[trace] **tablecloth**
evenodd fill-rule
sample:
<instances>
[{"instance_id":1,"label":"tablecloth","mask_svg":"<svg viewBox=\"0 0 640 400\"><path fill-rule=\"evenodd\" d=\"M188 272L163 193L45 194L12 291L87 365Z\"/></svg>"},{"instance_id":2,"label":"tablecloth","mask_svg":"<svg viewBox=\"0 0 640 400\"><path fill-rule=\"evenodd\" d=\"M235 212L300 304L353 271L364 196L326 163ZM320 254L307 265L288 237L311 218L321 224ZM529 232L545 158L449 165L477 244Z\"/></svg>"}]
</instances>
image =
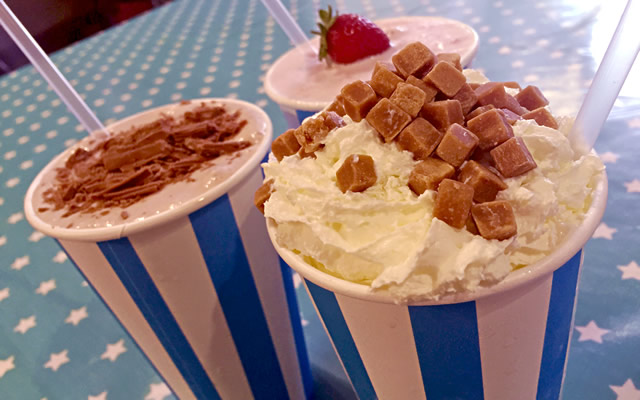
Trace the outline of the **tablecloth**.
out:
<instances>
[{"instance_id":1,"label":"tablecloth","mask_svg":"<svg viewBox=\"0 0 640 400\"><path fill-rule=\"evenodd\" d=\"M22 201L30 182L52 157L87 134L32 66L27 66L0 79L0 399L170 399L174 396L137 347L53 241L32 229L23 216ZM276 58L290 48L289 41L258 0L186 0L174 2L55 53L52 59L105 124L138 111L185 99L204 97L231 97L253 102L268 111L278 135L287 126L277 106L266 97L262 84L266 70ZM595 146L607 167L610 188L608 206L603 220L587 246L564 390L564 399L640 399L640 209L640 173L637 160L640 149L640 71L635 66ZM624 1L553 0L524 2L455 0L342 0L331 3L342 12L358 12L372 19L405 15L438 15L460 20L474 27L480 35L480 48L473 65L492 79L538 85L550 100L555 114L576 114L623 8ZM350 399L355 397L298 277L294 276L316 389L316 398ZM314 27L317 8L328 3L324 0L305 1L287 0L283 1L306 32Z\"/></svg>"}]
</instances>

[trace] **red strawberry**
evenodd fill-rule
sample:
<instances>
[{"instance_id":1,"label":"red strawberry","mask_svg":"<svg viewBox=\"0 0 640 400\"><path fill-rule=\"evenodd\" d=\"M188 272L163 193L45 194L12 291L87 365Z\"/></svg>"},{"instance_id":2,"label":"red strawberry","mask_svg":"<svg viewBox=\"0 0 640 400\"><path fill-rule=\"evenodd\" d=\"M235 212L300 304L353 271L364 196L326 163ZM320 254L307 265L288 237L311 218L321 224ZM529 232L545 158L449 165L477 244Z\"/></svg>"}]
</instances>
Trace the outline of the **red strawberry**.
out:
<instances>
[{"instance_id":1,"label":"red strawberry","mask_svg":"<svg viewBox=\"0 0 640 400\"><path fill-rule=\"evenodd\" d=\"M325 59L329 63L333 62L346 64L383 52L390 47L389 39L385 33L371 21L363 17L353 14L334 15L330 5L327 10L319 10L320 23L318 23L319 31L311 32L320 36L319 60Z\"/></svg>"}]
</instances>

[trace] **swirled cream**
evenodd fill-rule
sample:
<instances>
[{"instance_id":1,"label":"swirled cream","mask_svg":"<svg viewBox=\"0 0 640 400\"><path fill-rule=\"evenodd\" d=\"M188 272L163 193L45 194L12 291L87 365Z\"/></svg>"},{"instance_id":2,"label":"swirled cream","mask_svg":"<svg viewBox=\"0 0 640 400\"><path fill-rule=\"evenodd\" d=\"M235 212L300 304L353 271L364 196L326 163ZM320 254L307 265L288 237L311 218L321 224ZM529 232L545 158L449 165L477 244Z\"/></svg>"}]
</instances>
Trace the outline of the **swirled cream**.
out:
<instances>
[{"instance_id":1,"label":"swirled cream","mask_svg":"<svg viewBox=\"0 0 640 400\"><path fill-rule=\"evenodd\" d=\"M594 153L577 158L566 136L573 121L568 118L558 118L559 130L538 126L534 120L519 120L513 127L514 135L523 139L539 167L517 177L504 179L509 188L498 193L497 200L509 200L515 214L519 235L506 240L487 240L464 229L456 229L433 217L433 211L436 191L428 190L418 197L407 186L410 173L417 162L409 152L400 150L395 143L384 143L366 120L356 123L345 116L346 125L331 132L323 142L324 148L315 152L316 158L301 158L297 155L284 157L279 163L272 154L263 166L266 180L273 179L272 194L264 206L265 216L274 222L277 244L296 253L310 264L330 274L351 281L369 285L374 290L385 290L400 299L417 298L435 298L454 292L469 291L498 282L515 269L536 262L552 252L574 228L580 224L591 203L592 192L602 178L603 164ZM365 191L342 193L336 184L336 171L350 154L365 154L374 158L377 182ZM466 73L468 82L483 82L487 79L475 70Z\"/></svg>"}]
</instances>

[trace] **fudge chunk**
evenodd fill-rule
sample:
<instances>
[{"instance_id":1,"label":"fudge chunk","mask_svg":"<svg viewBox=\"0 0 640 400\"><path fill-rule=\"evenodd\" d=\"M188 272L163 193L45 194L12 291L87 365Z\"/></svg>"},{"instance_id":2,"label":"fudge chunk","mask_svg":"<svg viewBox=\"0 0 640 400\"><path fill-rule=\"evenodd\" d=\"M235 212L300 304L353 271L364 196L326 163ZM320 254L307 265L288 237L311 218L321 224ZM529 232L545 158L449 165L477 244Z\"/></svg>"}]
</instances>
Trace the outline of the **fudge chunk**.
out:
<instances>
[{"instance_id":1,"label":"fudge chunk","mask_svg":"<svg viewBox=\"0 0 640 400\"><path fill-rule=\"evenodd\" d=\"M478 100L478 104L483 105L492 104L497 108L506 108L519 115L523 115L526 111L518 102L515 98L507 93L502 83L498 82L488 82L475 89Z\"/></svg>"},{"instance_id":2,"label":"fudge chunk","mask_svg":"<svg viewBox=\"0 0 640 400\"><path fill-rule=\"evenodd\" d=\"M340 190L344 193L348 191L357 192L361 192L372 186L376 183L377 177L375 169L374 161L370 155L356 154L351 154L344 162L340 168L336 171L337 184Z\"/></svg>"},{"instance_id":3,"label":"fudge chunk","mask_svg":"<svg viewBox=\"0 0 640 400\"><path fill-rule=\"evenodd\" d=\"M514 136L512 127L506 120L503 114L498 109L491 109L466 122L468 129L476 135L480 139L479 146L482 149L490 149Z\"/></svg>"},{"instance_id":4,"label":"fudge chunk","mask_svg":"<svg viewBox=\"0 0 640 400\"><path fill-rule=\"evenodd\" d=\"M450 126L442 139L436 150L436 154L443 160L455 167L459 167L472 154L479 142L478 137L457 123Z\"/></svg>"},{"instance_id":5,"label":"fudge chunk","mask_svg":"<svg viewBox=\"0 0 640 400\"><path fill-rule=\"evenodd\" d=\"M401 130L411 122L412 117L388 99L382 98L371 110L366 117L367 122L382 136L385 142L391 142L401 131Z\"/></svg>"},{"instance_id":6,"label":"fudge chunk","mask_svg":"<svg viewBox=\"0 0 640 400\"><path fill-rule=\"evenodd\" d=\"M463 183L449 179L444 179L439 185L433 213L434 217L438 218L454 228L460 229L465 227L473 201L473 188Z\"/></svg>"},{"instance_id":7,"label":"fudge chunk","mask_svg":"<svg viewBox=\"0 0 640 400\"><path fill-rule=\"evenodd\" d=\"M377 97L375 92L369 84L359 80L344 86L341 91L343 106L347 115L355 122L359 122L366 116L369 111L377 102Z\"/></svg>"},{"instance_id":8,"label":"fudge chunk","mask_svg":"<svg viewBox=\"0 0 640 400\"><path fill-rule=\"evenodd\" d=\"M507 185L496 175L487 168L483 166L479 163L473 160L468 160L460 169L458 179L459 181L469 185L474 188L474 201L480 203L494 201L498 192L507 188Z\"/></svg>"},{"instance_id":9,"label":"fudge chunk","mask_svg":"<svg viewBox=\"0 0 640 400\"><path fill-rule=\"evenodd\" d=\"M426 96L425 99L425 103L433 101L435 97L438 93L438 89L433 85L415 77L415 76L411 75L406 79L406 83L416 86L424 92Z\"/></svg>"},{"instance_id":10,"label":"fudge chunk","mask_svg":"<svg viewBox=\"0 0 640 400\"><path fill-rule=\"evenodd\" d=\"M461 63L461 59L459 54L457 53L440 53L436 55L439 62L442 61L448 62L454 66L454 67L460 71L464 70L463 69Z\"/></svg>"},{"instance_id":11,"label":"fudge chunk","mask_svg":"<svg viewBox=\"0 0 640 400\"><path fill-rule=\"evenodd\" d=\"M462 87L466 83L466 79L464 75L450 63L445 61L441 61L436 64L426 76L425 80L439 89L442 93L448 97L453 97Z\"/></svg>"},{"instance_id":12,"label":"fudge chunk","mask_svg":"<svg viewBox=\"0 0 640 400\"><path fill-rule=\"evenodd\" d=\"M558 129L559 126L556 120L546 108L540 107L523 115L522 118L530 120L535 120L537 124L541 126L545 126L554 129Z\"/></svg>"},{"instance_id":13,"label":"fudge chunk","mask_svg":"<svg viewBox=\"0 0 640 400\"><path fill-rule=\"evenodd\" d=\"M460 102L463 114L467 115L477 103L477 97L474 90L466 83L461 86L461 89L451 98Z\"/></svg>"},{"instance_id":14,"label":"fudge chunk","mask_svg":"<svg viewBox=\"0 0 640 400\"><path fill-rule=\"evenodd\" d=\"M433 158L427 158L416 165L412 171L409 178L408 185L411 190L418 195L422 194L427 190L436 190L441 182L445 179L453 177L455 172L455 168L449 164L441 160Z\"/></svg>"},{"instance_id":15,"label":"fudge chunk","mask_svg":"<svg viewBox=\"0 0 640 400\"><path fill-rule=\"evenodd\" d=\"M442 132L438 131L434 126L424 119L419 117L414 120L405 128L401 132L396 138L398 145L401 149L409 151L413 153L414 159L419 160L425 160L431 155L440 142L443 136Z\"/></svg>"},{"instance_id":16,"label":"fudge chunk","mask_svg":"<svg viewBox=\"0 0 640 400\"><path fill-rule=\"evenodd\" d=\"M301 147L295 135L295 129L289 129L274 140L272 144L272 152L278 161L281 161L284 157L296 154Z\"/></svg>"},{"instance_id":17,"label":"fudge chunk","mask_svg":"<svg viewBox=\"0 0 640 400\"><path fill-rule=\"evenodd\" d=\"M390 101L399 107L414 118L417 116L425 102L426 98L425 92L419 88L413 85L402 82L397 84L397 86L390 98Z\"/></svg>"},{"instance_id":18,"label":"fudge chunk","mask_svg":"<svg viewBox=\"0 0 640 400\"><path fill-rule=\"evenodd\" d=\"M390 97L399 83L403 82L403 79L397 75L381 62L377 62L374 68L372 76L369 84L378 95L382 97Z\"/></svg>"},{"instance_id":19,"label":"fudge chunk","mask_svg":"<svg viewBox=\"0 0 640 400\"><path fill-rule=\"evenodd\" d=\"M254 194L254 204L263 215L264 213L264 204L270 197L273 191L273 186L274 180L270 179L262 184Z\"/></svg>"},{"instance_id":20,"label":"fudge chunk","mask_svg":"<svg viewBox=\"0 0 640 400\"><path fill-rule=\"evenodd\" d=\"M515 216L511 205L506 201L492 201L473 205L471 211L474 221L481 236L486 239L491 240L504 240L512 237L517 234L517 228Z\"/></svg>"},{"instance_id":21,"label":"fudge chunk","mask_svg":"<svg viewBox=\"0 0 640 400\"><path fill-rule=\"evenodd\" d=\"M413 42L406 46L392 57L392 61L397 70L404 79L411 75L421 78L429 72L435 62L435 56L430 49L420 42Z\"/></svg>"},{"instance_id":22,"label":"fudge chunk","mask_svg":"<svg viewBox=\"0 0 640 400\"><path fill-rule=\"evenodd\" d=\"M425 119L438 129L445 132L451 124L457 123L462 125L464 122L464 118L460 102L456 100L446 100L442 101L437 101L429 103L425 103L420 114Z\"/></svg>"},{"instance_id":23,"label":"fudge chunk","mask_svg":"<svg viewBox=\"0 0 640 400\"><path fill-rule=\"evenodd\" d=\"M546 98L537 86L528 86L521 90L515 97L521 106L529 110L534 110L538 108L543 107L549 104L548 100Z\"/></svg>"},{"instance_id":24,"label":"fudge chunk","mask_svg":"<svg viewBox=\"0 0 640 400\"><path fill-rule=\"evenodd\" d=\"M537 165L521 137L516 137L510 139L493 149L490 153L494 161L495 166L504 177L508 178L518 176L534 169Z\"/></svg>"}]
</instances>

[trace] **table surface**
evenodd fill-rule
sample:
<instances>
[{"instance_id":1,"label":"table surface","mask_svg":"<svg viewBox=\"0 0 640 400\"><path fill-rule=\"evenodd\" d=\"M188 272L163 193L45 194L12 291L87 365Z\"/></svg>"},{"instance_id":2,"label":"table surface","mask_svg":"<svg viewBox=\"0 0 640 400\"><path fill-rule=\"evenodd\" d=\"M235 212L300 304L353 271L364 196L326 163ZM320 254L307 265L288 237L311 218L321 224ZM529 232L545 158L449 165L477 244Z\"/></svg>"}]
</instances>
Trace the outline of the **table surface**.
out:
<instances>
[{"instance_id":1,"label":"table surface","mask_svg":"<svg viewBox=\"0 0 640 400\"><path fill-rule=\"evenodd\" d=\"M171 391L52 239L32 230L21 210L24 194L35 175L52 157L87 134L34 69L27 67L0 78L0 399L172 399ZM270 64L291 45L258 0L179 0L58 52L52 58L105 124L142 110L183 99L203 97L233 97L253 102L265 109L272 118L276 134L285 131L285 122L278 108L265 94L261 83ZM603 221L587 245L564 391L565 399L640 399L640 254L637 246L640 241L640 172L636 161L640 150L640 68L633 69L595 147L606 163L609 179L609 201ZM546 93L556 114L576 114L624 6L624 1L549 0L536 2L417 0L336 0L339 11L361 13L370 18L407 15L439 15L464 21L479 31L480 49L473 65L495 80L536 84ZM349 399L355 398L306 293L295 277L318 398ZM327 1L286 0L286 4L306 32L313 28L316 9Z\"/></svg>"}]
</instances>

